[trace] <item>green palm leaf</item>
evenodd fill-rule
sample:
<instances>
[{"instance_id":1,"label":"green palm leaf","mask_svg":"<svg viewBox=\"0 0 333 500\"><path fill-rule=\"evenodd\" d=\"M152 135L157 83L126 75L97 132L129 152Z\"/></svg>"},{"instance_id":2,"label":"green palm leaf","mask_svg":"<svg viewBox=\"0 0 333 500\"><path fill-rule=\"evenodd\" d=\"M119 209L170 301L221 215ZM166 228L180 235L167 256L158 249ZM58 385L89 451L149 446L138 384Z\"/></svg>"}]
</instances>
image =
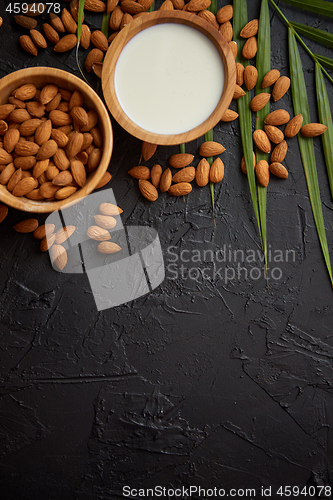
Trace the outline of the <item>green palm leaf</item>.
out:
<instances>
[{"instance_id":1,"label":"green palm leaf","mask_svg":"<svg viewBox=\"0 0 333 500\"><path fill-rule=\"evenodd\" d=\"M290 23L297 32L325 46L329 47L333 47L333 34L319 29L304 25L299 23L292 22Z\"/></svg>"},{"instance_id":2,"label":"green palm leaf","mask_svg":"<svg viewBox=\"0 0 333 500\"><path fill-rule=\"evenodd\" d=\"M329 58L325 56L317 55L319 54L314 54L314 55L319 62L320 63L325 66L332 70L333 70L333 59Z\"/></svg>"},{"instance_id":3,"label":"green palm leaf","mask_svg":"<svg viewBox=\"0 0 333 500\"><path fill-rule=\"evenodd\" d=\"M268 0L262 0L259 23L258 40L258 46L256 58L256 65L258 73L258 78L255 93L269 92L269 88L265 89L262 89L261 84L263 77L271 68L271 47L270 20L269 15ZM266 220L267 198L267 188L258 184L258 199L262 242L266 265L267 265L267 241ZM264 120L270 109L269 101L262 110L258 111L256 115L255 129L264 129ZM256 160L268 160L268 155L257 149L256 154Z\"/></svg>"},{"instance_id":4,"label":"green palm leaf","mask_svg":"<svg viewBox=\"0 0 333 500\"><path fill-rule=\"evenodd\" d=\"M328 175L332 198L333 198L333 131L332 116L326 87L320 65L316 62L315 69L316 91L317 95L318 113L320 122L325 124L328 128L326 132L321 136L322 140L324 153L326 166Z\"/></svg>"},{"instance_id":5,"label":"green palm leaf","mask_svg":"<svg viewBox=\"0 0 333 500\"><path fill-rule=\"evenodd\" d=\"M329 275L333 286L333 279L323 217L318 180L316 166L314 150L313 139L304 137L299 133L298 139L308 190L310 201L320 243ZM289 53L290 71L292 94L294 111L295 115L302 113L305 124L311 122L307 94L302 65L293 28L289 27L288 31Z\"/></svg>"},{"instance_id":6,"label":"green palm leaf","mask_svg":"<svg viewBox=\"0 0 333 500\"><path fill-rule=\"evenodd\" d=\"M85 0L79 0L78 17L77 40L78 39L77 46L78 48L80 41L82 24L83 20L83 16Z\"/></svg>"},{"instance_id":7,"label":"green palm leaf","mask_svg":"<svg viewBox=\"0 0 333 500\"><path fill-rule=\"evenodd\" d=\"M333 3L323 0L283 0L283 2L295 7L319 14L324 16L333 17Z\"/></svg>"}]
</instances>

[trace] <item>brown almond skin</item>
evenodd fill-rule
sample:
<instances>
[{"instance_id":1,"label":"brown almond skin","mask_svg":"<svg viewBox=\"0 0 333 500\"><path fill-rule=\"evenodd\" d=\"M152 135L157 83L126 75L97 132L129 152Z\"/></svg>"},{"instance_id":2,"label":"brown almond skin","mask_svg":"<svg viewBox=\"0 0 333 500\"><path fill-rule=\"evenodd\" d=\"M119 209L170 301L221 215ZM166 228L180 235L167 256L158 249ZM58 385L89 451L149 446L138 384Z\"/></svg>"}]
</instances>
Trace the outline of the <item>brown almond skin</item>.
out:
<instances>
[{"instance_id":1,"label":"brown almond skin","mask_svg":"<svg viewBox=\"0 0 333 500\"><path fill-rule=\"evenodd\" d=\"M112 177L112 176L109 171L105 172L102 178L99 182L95 188L95 190L100 189L100 188L105 186L106 185L111 181Z\"/></svg>"},{"instance_id":2,"label":"brown almond skin","mask_svg":"<svg viewBox=\"0 0 333 500\"><path fill-rule=\"evenodd\" d=\"M77 38L75 34L68 34L61 38L56 44L54 48L55 53L56 52L60 52L60 53L68 51L72 49L76 46L77 42Z\"/></svg>"},{"instance_id":3,"label":"brown almond skin","mask_svg":"<svg viewBox=\"0 0 333 500\"><path fill-rule=\"evenodd\" d=\"M155 201L158 197L158 192L154 185L153 184L147 180L139 179L138 184L140 190L143 196L149 201Z\"/></svg>"},{"instance_id":4,"label":"brown almond skin","mask_svg":"<svg viewBox=\"0 0 333 500\"><path fill-rule=\"evenodd\" d=\"M12 153L15 148L15 147L18 142L20 137L20 133L18 129L9 129L5 134L3 140L3 147L8 153Z\"/></svg>"},{"instance_id":5,"label":"brown almond skin","mask_svg":"<svg viewBox=\"0 0 333 500\"><path fill-rule=\"evenodd\" d=\"M50 13L49 19L50 17L50 23L53 28L57 31L61 33L63 33L66 31L63 23L60 17L53 13Z\"/></svg>"},{"instance_id":6,"label":"brown almond skin","mask_svg":"<svg viewBox=\"0 0 333 500\"><path fill-rule=\"evenodd\" d=\"M244 174L247 174L247 167L245 162L245 158L243 154L241 162L241 169ZM255 156L255 154L253 151L253 170L255 167L256 160Z\"/></svg>"},{"instance_id":7,"label":"brown almond skin","mask_svg":"<svg viewBox=\"0 0 333 500\"><path fill-rule=\"evenodd\" d=\"M244 96L245 96L245 90L244 92L243 88L236 84L234 90L233 99L238 99Z\"/></svg>"},{"instance_id":8,"label":"brown almond skin","mask_svg":"<svg viewBox=\"0 0 333 500\"><path fill-rule=\"evenodd\" d=\"M290 82L291 83L289 78L285 76L280 76L278 80L275 83L272 92L272 97L275 102L282 98L288 90L290 86Z\"/></svg>"},{"instance_id":9,"label":"brown almond skin","mask_svg":"<svg viewBox=\"0 0 333 500\"><path fill-rule=\"evenodd\" d=\"M47 223L40 226L34 231L33 236L37 239L43 240L46 236L50 236L54 231L55 227L54 224Z\"/></svg>"},{"instance_id":10,"label":"brown almond skin","mask_svg":"<svg viewBox=\"0 0 333 500\"><path fill-rule=\"evenodd\" d=\"M180 154L175 154L170 157L169 160L169 164L174 168L182 168L187 166L193 161L194 157L194 155L186 153L178 153Z\"/></svg>"},{"instance_id":11,"label":"brown almond skin","mask_svg":"<svg viewBox=\"0 0 333 500\"><path fill-rule=\"evenodd\" d=\"M70 163L71 172L74 180L75 180L80 187L84 186L86 182L86 171L84 166L82 162L78 160L74 159Z\"/></svg>"},{"instance_id":12,"label":"brown almond skin","mask_svg":"<svg viewBox=\"0 0 333 500\"><path fill-rule=\"evenodd\" d=\"M15 98L23 101L32 99L36 96L37 89L35 85L30 83L29 83L21 85L15 92L14 95Z\"/></svg>"},{"instance_id":13,"label":"brown almond skin","mask_svg":"<svg viewBox=\"0 0 333 500\"><path fill-rule=\"evenodd\" d=\"M168 193L174 196L181 196L189 194L192 190L192 186L190 183L184 182L180 182L169 187Z\"/></svg>"},{"instance_id":14,"label":"brown almond skin","mask_svg":"<svg viewBox=\"0 0 333 500\"><path fill-rule=\"evenodd\" d=\"M242 86L244 82L244 73L245 69L242 63L236 63L236 83L238 86Z\"/></svg>"},{"instance_id":15,"label":"brown almond skin","mask_svg":"<svg viewBox=\"0 0 333 500\"><path fill-rule=\"evenodd\" d=\"M280 72L276 69L271 69L264 77L262 83L262 88L266 88L274 84L278 80L280 76Z\"/></svg>"},{"instance_id":16,"label":"brown almond skin","mask_svg":"<svg viewBox=\"0 0 333 500\"><path fill-rule=\"evenodd\" d=\"M32 29L36 28L37 24L37 21L34 19L25 15L15 15L14 18L16 23L20 26L27 29Z\"/></svg>"},{"instance_id":17,"label":"brown almond skin","mask_svg":"<svg viewBox=\"0 0 333 500\"><path fill-rule=\"evenodd\" d=\"M208 157L217 155L222 154L225 150L224 146L221 144L214 141L207 141L203 143L202 143L199 149L199 153L201 156Z\"/></svg>"},{"instance_id":18,"label":"brown almond skin","mask_svg":"<svg viewBox=\"0 0 333 500\"><path fill-rule=\"evenodd\" d=\"M277 126L282 125L286 123L290 120L290 116L288 112L283 109L279 109L272 112L268 115L266 117L264 121L264 124Z\"/></svg>"},{"instance_id":19,"label":"brown almond skin","mask_svg":"<svg viewBox=\"0 0 333 500\"><path fill-rule=\"evenodd\" d=\"M160 181L162 174L162 169L161 165L157 164L156 164L152 167L151 172L151 181L154 186L157 189L159 187Z\"/></svg>"},{"instance_id":20,"label":"brown almond skin","mask_svg":"<svg viewBox=\"0 0 333 500\"><path fill-rule=\"evenodd\" d=\"M103 59L104 55L103 51L97 48L93 48L88 54L85 61L84 65L87 72L91 72L92 70L92 64L97 62L101 62Z\"/></svg>"},{"instance_id":21,"label":"brown almond skin","mask_svg":"<svg viewBox=\"0 0 333 500\"><path fill-rule=\"evenodd\" d=\"M271 149L271 145L268 137L264 130L258 129L253 132L253 139L257 147L262 151L266 153L270 153Z\"/></svg>"},{"instance_id":22,"label":"brown almond skin","mask_svg":"<svg viewBox=\"0 0 333 500\"><path fill-rule=\"evenodd\" d=\"M51 234L51 235L44 237L40 244L40 250L43 252L45 252L50 249L53 244L54 244L55 238L55 234Z\"/></svg>"},{"instance_id":23,"label":"brown almond skin","mask_svg":"<svg viewBox=\"0 0 333 500\"><path fill-rule=\"evenodd\" d=\"M272 163L271 163L269 167L271 173L278 177L283 179L287 179L288 177L288 172L286 168L280 163L276 162Z\"/></svg>"},{"instance_id":24,"label":"brown almond skin","mask_svg":"<svg viewBox=\"0 0 333 500\"><path fill-rule=\"evenodd\" d=\"M0 224L5 219L8 214L8 207L6 205L2 204L0 204Z\"/></svg>"},{"instance_id":25,"label":"brown almond skin","mask_svg":"<svg viewBox=\"0 0 333 500\"><path fill-rule=\"evenodd\" d=\"M245 43L242 50L242 54L245 59L253 59L255 56L257 52L257 39L253 36L249 38L248 38Z\"/></svg>"},{"instance_id":26,"label":"brown almond skin","mask_svg":"<svg viewBox=\"0 0 333 500\"><path fill-rule=\"evenodd\" d=\"M267 103L269 102L271 94L264 92L253 97L250 103L251 111L256 112L264 108Z\"/></svg>"},{"instance_id":27,"label":"brown almond skin","mask_svg":"<svg viewBox=\"0 0 333 500\"><path fill-rule=\"evenodd\" d=\"M258 32L259 25L259 21L258 19L254 19L254 20L249 21L243 28L240 32L240 36L243 38L248 38L256 36Z\"/></svg>"},{"instance_id":28,"label":"brown almond skin","mask_svg":"<svg viewBox=\"0 0 333 500\"><path fill-rule=\"evenodd\" d=\"M284 135L289 138L296 136L299 132L302 126L303 122L303 118L302 114L299 114L295 116L286 124L284 131Z\"/></svg>"},{"instance_id":29,"label":"brown almond skin","mask_svg":"<svg viewBox=\"0 0 333 500\"><path fill-rule=\"evenodd\" d=\"M150 179L150 170L148 167L142 166L134 166L136 167L132 167L128 172L131 176L137 179L141 179L146 180Z\"/></svg>"},{"instance_id":30,"label":"brown almond skin","mask_svg":"<svg viewBox=\"0 0 333 500\"><path fill-rule=\"evenodd\" d=\"M159 187L161 192L164 192L168 191L171 185L172 181L172 174L170 168L167 168L162 174L160 181L160 185Z\"/></svg>"},{"instance_id":31,"label":"brown almond skin","mask_svg":"<svg viewBox=\"0 0 333 500\"><path fill-rule=\"evenodd\" d=\"M73 177L71 173L67 170L59 172L52 180L52 183L58 186L63 187L69 185L73 181Z\"/></svg>"},{"instance_id":32,"label":"brown almond skin","mask_svg":"<svg viewBox=\"0 0 333 500\"><path fill-rule=\"evenodd\" d=\"M282 131L276 127L271 125L266 125L265 124L264 129L271 142L275 143L273 144L278 144L284 140L284 135Z\"/></svg>"},{"instance_id":33,"label":"brown almond skin","mask_svg":"<svg viewBox=\"0 0 333 500\"><path fill-rule=\"evenodd\" d=\"M37 56L38 54L38 50L32 39L29 35L22 35L21 37L20 35L19 41L22 48L27 52L34 56Z\"/></svg>"},{"instance_id":34,"label":"brown almond skin","mask_svg":"<svg viewBox=\"0 0 333 500\"><path fill-rule=\"evenodd\" d=\"M56 44L59 42L59 35L57 31L51 25L47 23L44 23L43 26L44 33L46 37L51 43Z\"/></svg>"},{"instance_id":35,"label":"brown almond skin","mask_svg":"<svg viewBox=\"0 0 333 500\"><path fill-rule=\"evenodd\" d=\"M272 163L276 162L281 163L285 158L287 152L288 146L286 141L284 139L281 143L276 146L272 152L271 157L270 159Z\"/></svg>"},{"instance_id":36,"label":"brown almond skin","mask_svg":"<svg viewBox=\"0 0 333 500\"><path fill-rule=\"evenodd\" d=\"M103 32L99 30L95 30L91 35L90 39L92 44L97 48L103 51L104 52L108 50L108 45L109 47L108 41L106 37ZM141 4L136 4L139 5Z\"/></svg>"},{"instance_id":37,"label":"brown almond skin","mask_svg":"<svg viewBox=\"0 0 333 500\"><path fill-rule=\"evenodd\" d=\"M255 170L257 178L259 182L262 186L267 187L267 186L269 182L269 165L267 161L265 160L260 160L256 165Z\"/></svg>"},{"instance_id":38,"label":"brown almond skin","mask_svg":"<svg viewBox=\"0 0 333 500\"><path fill-rule=\"evenodd\" d=\"M221 23L219 30L220 32L227 42L228 43L232 41L233 35L233 30L232 25L230 21L228 21L222 24Z\"/></svg>"},{"instance_id":39,"label":"brown almond skin","mask_svg":"<svg viewBox=\"0 0 333 500\"><path fill-rule=\"evenodd\" d=\"M35 29L31 29L30 32L30 36L34 43L38 48L43 48L43 49L47 48L47 43L44 37L39 31Z\"/></svg>"},{"instance_id":40,"label":"brown almond skin","mask_svg":"<svg viewBox=\"0 0 333 500\"><path fill-rule=\"evenodd\" d=\"M218 23L222 24L226 22L231 20L233 16L233 6L231 5L226 5L218 10L216 14L216 18Z\"/></svg>"},{"instance_id":41,"label":"brown almond skin","mask_svg":"<svg viewBox=\"0 0 333 500\"><path fill-rule=\"evenodd\" d=\"M77 191L77 187L73 186L67 186L60 188L55 194L55 199L60 200L65 199L69 197Z\"/></svg>"},{"instance_id":42,"label":"brown almond skin","mask_svg":"<svg viewBox=\"0 0 333 500\"><path fill-rule=\"evenodd\" d=\"M184 168L180 170L173 176L172 180L174 183L185 182L190 182L195 179L196 172L195 168L191 166Z\"/></svg>"},{"instance_id":43,"label":"brown almond skin","mask_svg":"<svg viewBox=\"0 0 333 500\"><path fill-rule=\"evenodd\" d=\"M141 150L141 155L144 161L148 161L154 154L156 152L157 146L158 145L150 143L143 140Z\"/></svg>"},{"instance_id":44,"label":"brown almond skin","mask_svg":"<svg viewBox=\"0 0 333 500\"><path fill-rule=\"evenodd\" d=\"M323 124L319 123L308 123L310 124L303 125L301 129L301 134L305 137L312 138L310 137L315 137L321 135L327 130L327 126Z\"/></svg>"},{"instance_id":45,"label":"brown almond skin","mask_svg":"<svg viewBox=\"0 0 333 500\"><path fill-rule=\"evenodd\" d=\"M225 122L229 122L233 121L238 118L239 114L236 112L230 109L227 109L223 115L221 119L221 121Z\"/></svg>"},{"instance_id":46,"label":"brown almond skin","mask_svg":"<svg viewBox=\"0 0 333 500\"><path fill-rule=\"evenodd\" d=\"M207 185L209 181L210 170L210 166L206 158L202 158L196 168L195 179L198 186L202 187Z\"/></svg>"},{"instance_id":47,"label":"brown almond skin","mask_svg":"<svg viewBox=\"0 0 333 500\"><path fill-rule=\"evenodd\" d=\"M212 164L210 168L209 176L209 180L214 183L217 183L221 181L224 177L224 165L221 159L220 158L216 158Z\"/></svg>"},{"instance_id":48,"label":"brown almond skin","mask_svg":"<svg viewBox=\"0 0 333 500\"><path fill-rule=\"evenodd\" d=\"M36 230L39 224L37 219L33 218L29 218L21 221L13 226L16 231L22 233L28 233L32 232Z\"/></svg>"},{"instance_id":49,"label":"brown almond skin","mask_svg":"<svg viewBox=\"0 0 333 500\"><path fill-rule=\"evenodd\" d=\"M22 169L17 169L13 174L9 180L7 186L8 191L12 192L16 185L21 181L22 177Z\"/></svg>"}]
</instances>

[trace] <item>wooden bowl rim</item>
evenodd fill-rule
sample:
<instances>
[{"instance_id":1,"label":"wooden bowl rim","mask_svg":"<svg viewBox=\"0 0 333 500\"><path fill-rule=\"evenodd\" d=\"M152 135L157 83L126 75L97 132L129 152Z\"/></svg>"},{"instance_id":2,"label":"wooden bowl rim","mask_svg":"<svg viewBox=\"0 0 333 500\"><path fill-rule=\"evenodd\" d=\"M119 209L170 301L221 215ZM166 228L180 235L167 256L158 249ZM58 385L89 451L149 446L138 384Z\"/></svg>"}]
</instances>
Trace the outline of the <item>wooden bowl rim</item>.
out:
<instances>
[{"instance_id":1,"label":"wooden bowl rim","mask_svg":"<svg viewBox=\"0 0 333 500\"><path fill-rule=\"evenodd\" d=\"M100 181L108 168L112 153L113 147L113 134L110 117L105 105L99 96L91 87L78 77L64 70L52 67L37 66L21 69L7 75L0 79L0 104L7 99L11 92L3 94L4 88L13 90L23 84L31 82L38 77L43 81L51 83L53 77L64 82L58 87L68 88L72 87L83 92L86 98L93 103L93 108L97 112L99 119L99 126L101 129L103 137L103 149L100 163L97 169L91 173L85 186L79 189L72 195L64 200L52 201L46 201L30 200L25 197L14 197L6 188L6 186L0 185L0 201L11 207L25 212L48 213L58 210L65 205L70 206L74 204L92 192Z\"/></svg>"},{"instance_id":2,"label":"wooden bowl rim","mask_svg":"<svg viewBox=\"0 0 333 500\"><path fill-rule=\"evenodd\" d=\"M142 140L156 144L167 145L186 143L203 135L217 124L229 106L233 96L236 80L236 69L235 60L230 47L219 31L207 21L187 11L159 11L151 13L144 13L124 27L110 45L103 64L102 77L102 88L105 101L111 113L118 123L132 135ZM217 49L223 62L225 76L224 87L220 100L212 114L202 123L189 131L178 134L159 134L145 130L132 121L124 112L117 98L114 85L114 74L117 61L122 50L129 41L138 33L151 26L168 22L183 24L195 28L208 37Z\"/></svg>"}]
</instances>

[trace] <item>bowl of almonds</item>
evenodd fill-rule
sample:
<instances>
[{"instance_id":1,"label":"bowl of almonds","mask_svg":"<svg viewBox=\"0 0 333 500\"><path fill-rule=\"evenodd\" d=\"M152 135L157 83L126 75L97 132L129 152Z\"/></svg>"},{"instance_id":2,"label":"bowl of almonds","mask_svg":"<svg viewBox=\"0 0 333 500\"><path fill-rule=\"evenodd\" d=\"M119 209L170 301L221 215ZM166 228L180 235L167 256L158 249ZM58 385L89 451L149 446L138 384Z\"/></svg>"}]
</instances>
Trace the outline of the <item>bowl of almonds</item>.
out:
<instances>
[{"instance_id":1,"label":"bowl of almonds","mask_svg":"<svg viewBox=\"0 0 333 500\"><path fill-rule=\"evenodd\" d=\"M109 115L103 103L95 91L75 75L55 68L43 67L32 67L11 73L0 80L0 201L7 205L23 211L40 213L57 211L65 204L75 203L80 199L108 182L111 178L108 169L113 147L113 135Z\"/></svg>"}]
</instances>

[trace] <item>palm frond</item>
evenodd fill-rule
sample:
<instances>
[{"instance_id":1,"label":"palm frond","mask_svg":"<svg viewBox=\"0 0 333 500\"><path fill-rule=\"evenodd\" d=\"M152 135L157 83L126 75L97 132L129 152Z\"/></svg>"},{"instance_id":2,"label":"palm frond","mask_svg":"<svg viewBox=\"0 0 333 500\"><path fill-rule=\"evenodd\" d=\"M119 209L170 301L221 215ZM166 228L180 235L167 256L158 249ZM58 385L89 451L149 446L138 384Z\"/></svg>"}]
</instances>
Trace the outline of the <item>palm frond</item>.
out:
<instances>
[{"instance_id":1,"label":"palm frond","mask_svg":"<svg viewBox=\"0 0 333 500\"><path fill-rule=\"evenodd\" d=\"M329 47L333 47L333 34L310 26L304 25L299 23L291 22L291 26L299 33L306 37L311 39L325 46Z\"/></svg>"},{"instance_id":2,"label":"palm frond","mask_svg":"<svg viewBox=\"0 0 333 500\"><path fill-rule=\"evenodd\" d=\"M333 17L333 3L329 2L325 0L282 0L283 2L295 7L315 13L324 16Z\"/></svg>"},{"instance_id":3,"label":"palm frond","mask_svg":"<svg viewBox=\"0 0 333 500\"><path fill-rule=\"evenodd\" d=\"M317 60L320 64L325 66L331 70L333 70L333 59L329 58L330 57L323 56L316 54L314 54Z\"/></svg>"}]
</instances>

